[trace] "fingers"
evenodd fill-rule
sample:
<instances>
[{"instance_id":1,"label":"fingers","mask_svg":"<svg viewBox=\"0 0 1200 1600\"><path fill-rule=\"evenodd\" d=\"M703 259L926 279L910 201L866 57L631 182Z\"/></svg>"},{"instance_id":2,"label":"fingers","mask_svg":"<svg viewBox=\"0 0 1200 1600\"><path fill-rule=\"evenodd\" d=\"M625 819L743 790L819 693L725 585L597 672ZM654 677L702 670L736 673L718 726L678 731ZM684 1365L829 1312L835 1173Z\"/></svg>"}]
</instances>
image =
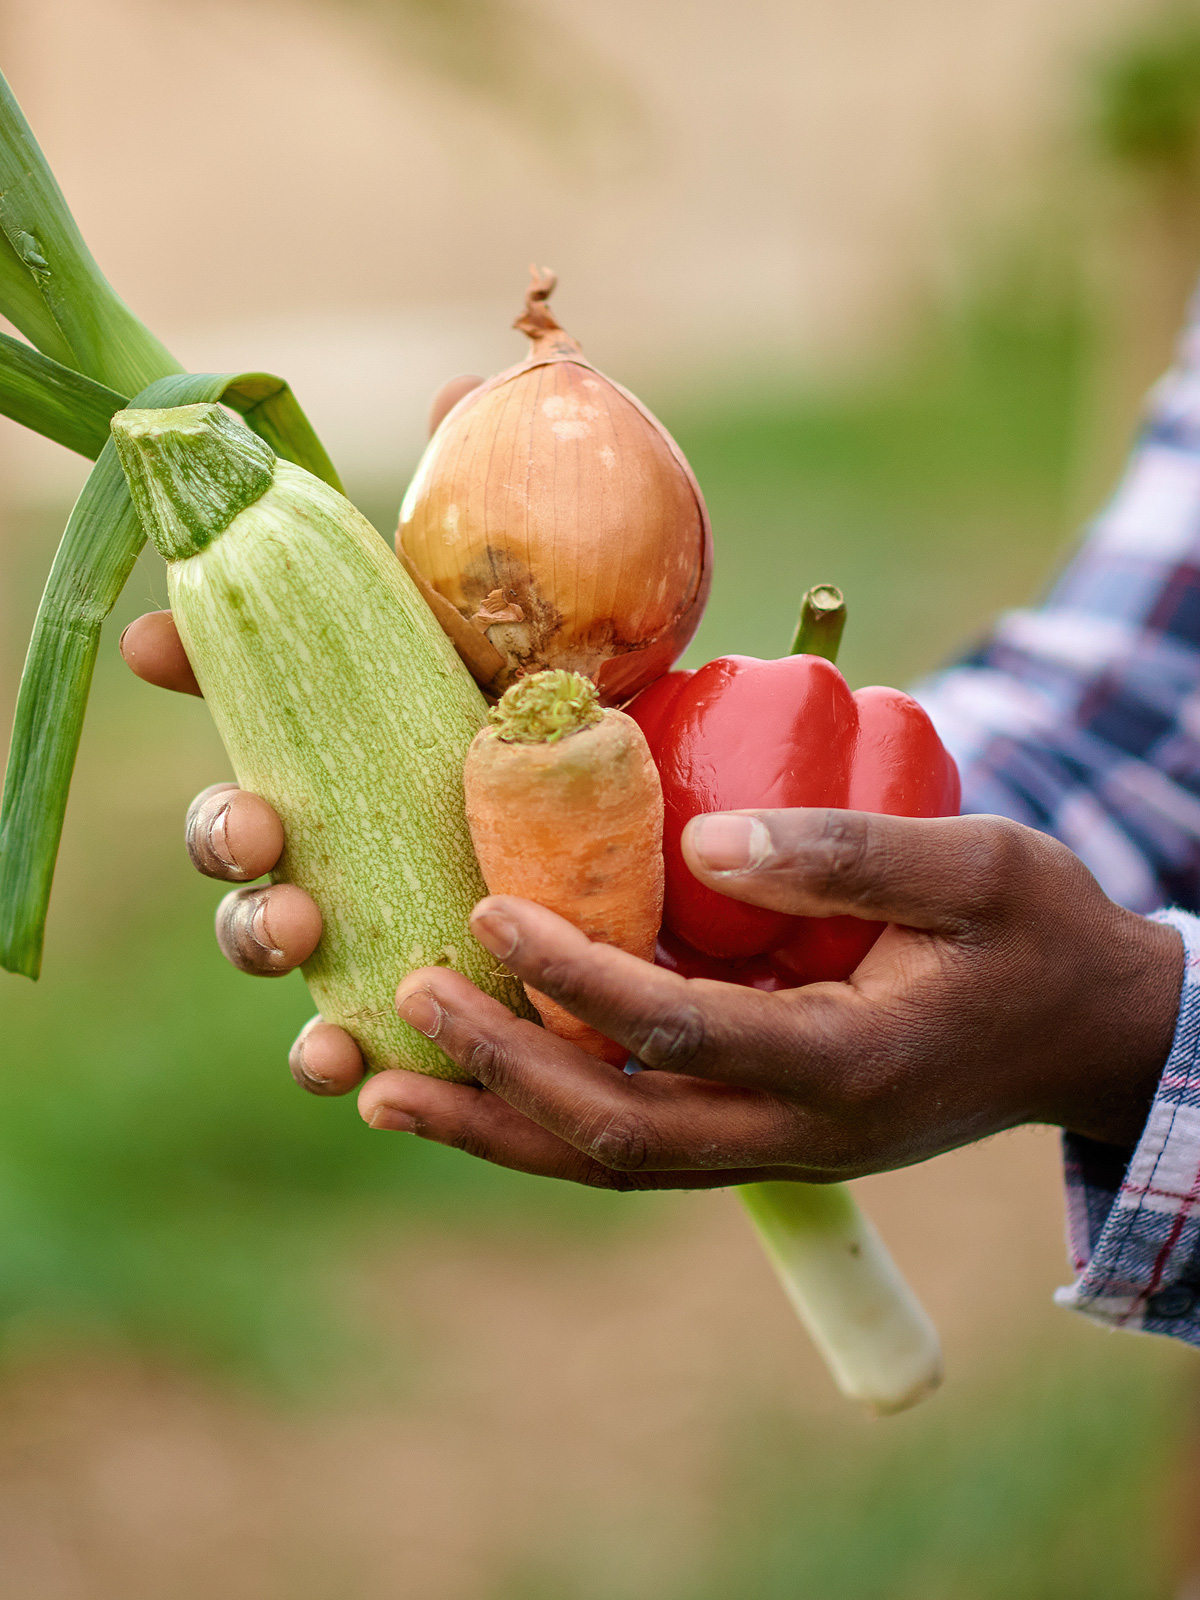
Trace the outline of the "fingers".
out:
<instances>
[{"instance_id":1,"label":"fingers","mask_svg":"<svg viewBox=\"0 0 1200 1600\"><path fill-rule=\"evenodd\" d=\"M585 1183L601 1183L608 1170L508 1105L503 1099L480 1087L445 1082L402 1071L389 1071L372 1078L359 1093L358 1112L373 1129L410 1132L520 1171Z\"/></svg>"},{"instance_id":2,"label":"fingers","mask_svg":"<svg viewBox=\"0 0 1200 1600\"><path fill-rule=\"evenodd\" d=\"M431 437L449 411L466 395L482 384L485 380L477 375L461 375L450 379L437 391L432 400L428 417L428 432Z\"/></svg>"},{"instance_id":3,"label":"fingers","mask_svg":"<svg viewBox=\"0 0 1200 1600\"><path fill-rule=\"evenodd\" d=\"M397 992L397 1009L403 1018L436 1043L457 1064L516 1111L603 1166L619 1170L728 1169L788 1162L792 1115L776 1097L752 1090L660 1073L627 1074L526 1021L517 1018L451 969L427 968L409 976Z\"/></svg>"},{"instance_id":4,"label":"fingers","mask_svg":"<svg viewBox=\"0 0 1200 1600\"><path fill-rule=\"evenodd\" d=\"M230 882L245 882L261 876L276 866L285 844L282 823L272 807L262 798L229 782L214 784L193 799L185 823L185 842L192 864L204 875Z\"/></svg>"},{"instance_id":5,"label":"fingers","mask_svg":"<svg viewBox=\"0 0 1200 1600\"><path fill-rule=\"evenodd\" d=\"M202 693L177 631L170 610L145 614L128 625L119 639L119 651L131 669L139 678L160 687L197 696Z\"/></svg>"},{"instance_id":6,"label":"fingers","mask_svg":"<svg viewBox=\"0 0 1200 1600\"><path fill-rule=\"evenodd\" d=\"M536 904L508 896L489 896L475 907L470 924L472 934L519 977L628 1050L644 1067L692 1072L711 1043L706 1017L686 979L606 945L592 942L569 922Z\"/></svg>"},{"instance_id":7,"label":"fingers","mask_svg":"<svg viewBox=\"0 0 1200 1600\"><path fill-rule=\"evenodd\" d=\"M359 1111L374 1130L407 1132L469 1153L510 1169L609 1189L700 1188L805 1176L795 1169L766 1168L686 1171L624 1171L603 1165L517 1112L496 1094L480 1087L451 1083L395 1069L372 1078L359 1093Z\"/></svg>"},{"instance_id":8,"label":"fingers","mask_svg":"<svg viewBox=\"0 0 1200 1600\"><path fill-rule=\"evenodd\" d=\"M645 1067L746 1085L795 1086L804 1070L807 1012L781 995L767 994L742 986L680 976L601 943L592 943L570 923L530 901L495 895L479 903L472 917L471 932L519 977L625 1048Z\"/></svg>"},{"instance_id":9,"label":"fingers","mask_svg":"<svg viewBox=\"0 0 1200 1600\"><path fill-rule=\"evenodd\" d=\"M291 883L237 890L225 897L218 906L215 920L217 943L223 955L239 970L250 975L277 976L290 972L313 953L321 937L323 919L313 899Z\"/></svg>"},{"instance_id":10,"label":"fingers","mask_svg":"<svg viewBox=\"0 0 1200 1600\"><path fill-rule=\"evenodd\" d=\"M345 1030L328 1023L318 1015L310 1020L295 1041L289 1054L289 1067L296 1083L310 1093L322 1096L344 1095L360 1083L366 1071L364 1060L356 1042Z\"/></svg>"},{"instance_id":11,"label":"fingers","mask_svg":"<svg viewBox=\"0 0 1200 1600\"><path fill-rule=\"evenodd\" d=\"M222 952L241 972L272 977L288 973L311 956L322 934L321 911L307 894L292 884L282 884L238 891L222 899L215 916L217 941ZM265 800L230 783L218 783L203 791L190 805L185 828L186 845L193 864L207 876L233 882L255 879L274 868L285 845L282 822ZM358 1073L336 1089L322 1088L316 1092L343 1093L361 1078L361 1060ZM310 1045L320 1053L333 1046L313 1040ZM292 1049L299 1050L308 1030Z\"/></svg>"},{"instance_id":12,"label":"fingers","mask_svg":"<svg viewBox=\"0 0 1200 1600\"><path fill-rule=\"evenodd\" d=\"M682 839L685 861L698 879L729 897L791 914L809 916L849 915L954 933L998 903L1041 836L997 816L914 819L832 809L813 809L717 813L695 817L687 824Z\"/></svg>"}]
</instances>

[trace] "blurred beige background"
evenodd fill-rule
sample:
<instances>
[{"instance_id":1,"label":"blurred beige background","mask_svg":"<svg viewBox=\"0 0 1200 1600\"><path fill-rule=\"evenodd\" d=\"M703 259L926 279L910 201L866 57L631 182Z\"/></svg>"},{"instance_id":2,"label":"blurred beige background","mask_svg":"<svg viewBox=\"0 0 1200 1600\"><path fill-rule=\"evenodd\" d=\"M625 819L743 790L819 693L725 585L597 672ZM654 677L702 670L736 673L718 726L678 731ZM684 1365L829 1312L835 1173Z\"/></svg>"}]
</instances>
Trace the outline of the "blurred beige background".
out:
<instances>
[{"instance_id":1,"label":"blurred beige background","mask_svg":"<svg viewBox=\"0 0 1200 1600\"><path fill-rule=\"evenodd\" d=\"M99 261L125 298L186 364L205 371L259 365L288 375L349 481L371 495L394 491L419 445L428 395L449 371L493 371L521 357L524 341L510 332L532 258L560 272L557 311L599 364L632 385L764 381L871 361L905 326L916 304L946 289L969 252L1037 203L1079 110L1075 72L1119 20L1147 8L1133 0L740 0L499 0L492 9L473 0L235 0L44 0L3 8L0 56ZM6 429L0 447L11 492L44 495L70 470L60 453Z\"/></svg>"},{"instance_id":2,"label":"blurred beige background","mask_svg":"<svg viewBox=\"0 0 1200 1600\"><path fill-rule=\"evenodd\" d=\"M686 396L782 391L870 371L905 342L925 306L953 301L974 262L1021 233L1029 216L1089 206L1071 178L1082 70L1118 26L1151 8L1134 0L527 0L330 0L42 0L0 8L0 59L103 269L138 313L191 368L286 374L359 500L393 506L420 446L428 395L449 372L489 372L520 358L524 341L510 330L532 259L559 270L558 312L597 363L634 389ZM1037 1411L1024 1363L1044 1359L1053 1384L1127 1371L1167 1384L1181 1414L1190 1370L1178 1350L1114 1341L1052 1309L1048 1296L1064 1277L1057 1141L1032 1130L862 1185L863 1196L946 1335L951 1387L933 1421L871 1426L835 1398L730 1195L656 1201L624 1228L555 1238L514 1226L441 1232L428 1214L338 1236L339 1293L361 1308L389 1355L364 1364L358 1385L299 1413L103 1335L64 1347L24 1324L0 1387L0 1600L684 1600L712 1595L713 1527L740 1490L743 1436L787 1424L818 1487L822 1455L845 1443L870 1470L899 1441L971 1435L964 1462L1001 1454L1007 1402ZM130 990L187 923L198 951L209 900L185 879L176 837L184 799L222 770L202 707L156 704L112 666L108 639L50 924L55 973L69 974L131 926ZM0 578L5 660L16 671L50 534L87 466L6 424L0 427ZM178 1006L184 1031L236 1002L206 943L192 991L173 978L130 996L118 1039L143 1031L170 1076ZM1164 348L1186 276L1169 252L1132 272L1144 328L1118 363L1121 417ZM1194 1523L1165 1446L1130 1520ZM1032 520L1039 546L1013 566L1020 593L1050 564L1063 527ZM52 1068L85 1073L98 1047L83 1011ZM40 1046L59 1003L47 983L18 1019ZM992 1591L939 1586L933 1573L902 1600L973 1600ZM1121 1412L1102 1469L1131 1451L1139 1406ZM730 1586L759 1600L847 1600L847 1595ZM229 1046L238 1070L284 1075L279 1059ZM1087 1470L1090 1445L1066 1430L1062 1473ZM960 544L1001 539L1008 524L965 521ZM153 604L162 580L142 568L129 604ZM868 1481L858 1538L879 1519ZM1119 1596L1167 1594L1156 1574ZM1001 602L981 580L971 617ZM1116 248L1095 271L1124 271Z\"/></svg>"}]
</instances>

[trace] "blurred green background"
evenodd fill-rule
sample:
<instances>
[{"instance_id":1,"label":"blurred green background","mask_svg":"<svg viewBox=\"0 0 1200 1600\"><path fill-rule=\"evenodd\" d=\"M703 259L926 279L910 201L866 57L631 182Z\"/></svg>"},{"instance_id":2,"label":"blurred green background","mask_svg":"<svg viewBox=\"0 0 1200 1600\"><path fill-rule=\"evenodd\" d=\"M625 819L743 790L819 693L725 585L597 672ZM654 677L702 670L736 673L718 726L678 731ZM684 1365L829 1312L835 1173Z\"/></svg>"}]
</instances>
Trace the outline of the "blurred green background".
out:
<instances>
[{"instance_id":1,"label":"blurred green background","mask_svg":"<svg viewBox=\"0 0 1200 1600\"><path fill-rule=\"evenodd\" d=\"M0 982L0 1520L13 1552L0 1596L460 1596L491 1600L1052 1600L1161 1600L1183 1594L1200 1497L1191 1457L1197 1374L1188 1354L1162 1344L1108 1337L1045 1308L1048 1254L1005 1274L1030 1232L1057 1251L1052 1147L1011 1140L878 1188L877 1216L953 1337L948 1389L915 1415L872 1425L832 1400L731 1210L717 1197L605 1197L518 1177L412 1140L369 1137L350 1104L310 1101L287 1078L285 1048L311 1009L299 978L252 985L224 966L209 935L217 890L187 868L179 838L186 797L228 770L202 704L154 693L123 670L114 643L129 618L165 600L161 566L143 559L107 631L76 779L40 984ZM798 363L728 372L703 384L648 369L640 390L680 440L706 493L716 534L718 579L690 659L783 652L805 587L836 581L851 606L842 664L852 682L907 682L977 637L1000 608L1033 598L1069 550L1082 511L1113 476L1142 384L1161 360L1193 265L1200 26L1189 12L1153 14L1077 52L1061 76L1073 133L1049 193L963 252L953 283L925 287L878 350L815 376ZM11 704L28 626L63 517L55 496L11 493L3 514L0 681ZM358 498L387 535L404 461L388 486L363 479Z\"/></svg>"}]
</instances>

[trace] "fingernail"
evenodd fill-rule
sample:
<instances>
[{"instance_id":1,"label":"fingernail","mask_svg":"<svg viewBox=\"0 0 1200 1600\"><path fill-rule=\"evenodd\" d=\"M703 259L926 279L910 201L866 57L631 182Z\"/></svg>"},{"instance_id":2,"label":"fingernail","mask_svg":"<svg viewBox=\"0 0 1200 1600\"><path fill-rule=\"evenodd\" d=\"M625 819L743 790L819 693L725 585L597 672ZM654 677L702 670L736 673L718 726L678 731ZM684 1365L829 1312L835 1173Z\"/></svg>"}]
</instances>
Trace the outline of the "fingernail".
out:
<instances>
[{"instance_id":1,"label":"fingernail","mask_svg":"<svg viewBox=\"0 0 1200 1600\"><path fill-rule=\"evenodd\" d=\"M218 908L215 921L218 946L227 959L242 971L265 975L287 971L287 961L283 951L275 945L267 920L268 891L241 889L228 894Z\"/></svg>"},{"instance_id":2,"label":"fingernail","mask_svg":"<svg viewBox=\"0 0 1200 1600\"><path fill-rule=\"evenodd\" d=\"M446 1014L428 990L420 989L398 1001L397 1008L399 1015L415 1029L430 1038L436 1038Z\"/></svg>"},{"instance_id":3,"label":"fingernail","mask_svg":"<svg viewBox=\"0 0 1200 1600\"><path fill-rule=\"evenodd\" d=\"M516 949L519 937L516 925L508 918L494 911L475 912L471 921L471 931L481 944L499 959L507 959Z\"/></svg>"},{"instance_id":4,"label":"fingernail","mask_svg":"<svg viewBox=\"0 0 1200 1600\"><path fill-rule=\"evenodd\" d=\"M210 851L226 868L245 877L232 854L227 837L227 822L231 807L227 802L218 811L209 825L206 834L206 841Z\"/></svg>"},{"instance_id":5,"label":"fingernail","mask_svg":"<svg viewBox=\"0 0 1200 1600\"><path fill-rule=\"evenodd\" d=\"M309 1028L321 1019L317 1018L308 1024L295 1041L289 1053L288 1062L293 1078L306 1084L322 1088L328 1087L332 1080L317 1074L310 1069L305 1060L305 1050Z\"/></svg>"},{"instance_id":6,"label":"fingernail","mask_svg":"<svg viewBox=\"0 0 1200 1600\"><path fill-rule=\"evenodd\" d=\"M387 1105L379 1105L368 1119L368 1126L375 1130L417 1133L417 1121L409 1114Z\"/></svg>"},{"instance_id":7,"label":"fingernail","mask_svg":"<svg viewBox=\"0 0 1200 1600\"><path fill-rule=\"evenodd\" d=\"M132 624L132 621L123 629L118 642L118 651L124 656L124 640Z\"/></svg>"},{"instance_id":8,"label":"fingernail","mask_svg":"<svg viewBox=\"0 0 1200 1600\"><path fill-rule=\"evenodd\" d=\"M771 839L767 829L758 818L734 813L717 813L699 817L690 824L688 840L692 851L709 870L715 872L747 872L762 866L772 853Z\"/></svg>"},{"instance_id":9,"label":"fingernail","mask_svg":"<svg viewBox=\"0 0 1200 1600\"><path fill-rule=\"evenodd\" d=\"M195 866L207 875L227 881L246 881L251 875L243 870L235 860L227 836L227 827L231 806L231 797L212 810L213 796L206 796L196 799L189 808L185 824L185 843L190 858Z\"/></svg>"},{"instance_id":10,"label":"fingernail","mask_svg":"<svg viewBox=\"0 0 1200 1600\"><path fill-rule=\"evenodd\" d=\"M257 906L250 919L248 929L250 936L268 956L275 960L283 959L284 952L274 942L267 924L267 917L269 906L269 898L264 894L259 897Z\"/></svg>"}]
</instances>

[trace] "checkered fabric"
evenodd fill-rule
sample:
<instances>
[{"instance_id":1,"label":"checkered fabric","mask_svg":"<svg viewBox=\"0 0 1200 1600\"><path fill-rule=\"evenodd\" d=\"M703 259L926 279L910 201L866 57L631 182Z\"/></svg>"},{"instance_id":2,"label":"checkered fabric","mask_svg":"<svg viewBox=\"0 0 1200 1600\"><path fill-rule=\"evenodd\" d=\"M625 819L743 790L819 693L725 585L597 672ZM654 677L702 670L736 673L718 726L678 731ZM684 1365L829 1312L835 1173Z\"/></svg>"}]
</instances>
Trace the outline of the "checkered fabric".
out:
<instances>
[{"instance_id":1,"label":"checkered fabric","mask_svg":"<svg viewBox=\"0 0 1200 1600\"><path fill-rule=\"evenodd\" d=\"M1200 852L1200 293L1196 294L1176 366L1152 393L1144 427L1121 485L1042 605L1002 616L992 636L974 654L915 689L961 767L964 811L1003 814L1058 837L1080 856L1113 898L1137 911L1178 908L1162 915L1183 935L1189 960L1174 1046L1143 1139L1132 1153L1069 1136L1065 1141L1069 1247L1079 1278L1058 1300L1112 1324L1200 1341L1200 916Z\"/></svg>"},{"instance_id":2,"label":"checkered fabric","mask_svg":"<svg viewBox=\"0 0 1200 1600\"><path fill-rule=\"evenodd\" d=\"M1133 1153L1072 1136L1065 1141L1069 1245L1078 1277L1072 1286L1057 1291L1056 1302L1110 1324L1140 1331L1169 1335L1200 1345L1200 918L1168 910L1155 917L1176 927L1183 937L1186 955L1181 1007L1172 1047L1143 1136Z\"/></svg>"}]
</instances>

